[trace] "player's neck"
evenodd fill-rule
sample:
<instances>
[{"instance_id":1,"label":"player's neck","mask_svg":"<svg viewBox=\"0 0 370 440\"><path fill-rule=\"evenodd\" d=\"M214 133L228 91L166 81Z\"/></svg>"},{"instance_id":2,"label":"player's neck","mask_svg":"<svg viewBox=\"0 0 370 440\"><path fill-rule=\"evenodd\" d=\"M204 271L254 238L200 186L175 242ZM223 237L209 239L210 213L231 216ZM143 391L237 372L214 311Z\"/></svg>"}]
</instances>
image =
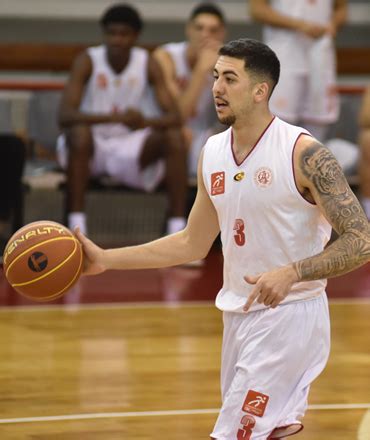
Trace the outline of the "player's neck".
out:
<instances>
[{"instance_id":1,"label":"player's neck","mask_svg":"<svg viewBox=\"0 0 370 440\"><path fill-rule=\"evenodd\" d=\"M257 118L246 118L241 121L237 121L232 127L233 133L233 149L235 154L242 156L249 153L256 144L264 132L271 122L274 116L269 112L267 112Z\"/></svg>"},{"instance_id":2,"label":"player's neck","mask_svg":"<svg viewBox=\"0 0 370 440\"><path fill-rule=\"evenodd\" d=\"M111 56L108 51L107 55L107 59L109 64L111 68L114 72L119 74L120 73L125 69L128 63L130 56L130 51L126 54L124 54L120 57L119 58L115 56L116 57Z\"/></svg>"}]
</instances>

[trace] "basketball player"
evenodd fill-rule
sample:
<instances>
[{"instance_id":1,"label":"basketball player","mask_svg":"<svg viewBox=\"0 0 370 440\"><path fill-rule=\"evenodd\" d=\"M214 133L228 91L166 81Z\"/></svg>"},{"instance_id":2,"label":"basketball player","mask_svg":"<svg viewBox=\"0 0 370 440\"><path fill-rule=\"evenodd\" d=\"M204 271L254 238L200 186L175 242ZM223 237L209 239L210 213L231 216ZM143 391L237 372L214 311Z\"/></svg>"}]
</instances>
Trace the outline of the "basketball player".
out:
<instances>
[{"instance_id":1,"label":"basketball player","mask_svg":"<svg viewBox=\"0 0 370 440\"><path fill-rule=\"evenodd\" d=\"M179 264L205 256L220 230L224 257L224 284L217 296L216 306L223 311L224 331L221 377L222 407L211 437L218 440L275 439L298 433L302 428L302 418L305 412L310 384L324 368L329 355L330 333L328 306L325 291L326 279L346 273L370 261L370 233L368 221L358 201L350 189L334 156L305 129L286 123L271 113L268 102L279 77L279 62L274 52L260 41L241 39L227 43L221 48L214 70L213 96L219 120L231 128L208 139L200 158L198 172L198 192L186 228L178 233L140 246L102 250L76 230L86 255L86 274L95 274L110 269L155 268ZM332 226L338 234L337 240L327 246Z\"/></svg>"},{"instance_id":2,"label":"basketball player","mask_svg":"<svg viewBox=\"0 0 370 440\"><path fill-rule=\"evenodd\" d=\"M264 42L274 50L279 58L281 65L281 75L279 83L271 100L271 110L284 120L294 124L300 123L322 142L326 139L328 125L336 121L339 113L339 102L335 87L336 77L335 36L338 30L345 22L347 14L347 0L249 0L251 17L264 24L263 34Z\"/></svg>"},{"instance_id":3,"label":"basketball player","mask_svg":"<svg viewBox=\"0 0 370 440\"><path fill-rule=\"evenodd\" d=\"M185 145L180 129L181 119L176 104L165 86L159 65L144 49L135 47L142 25L142 21L137 11L129 5L117 4L109 8L102 17L101 23L104 34L104 44L96 47L92 47L78 56L73 65L69 79L64 91L60 112L60 123L64 130L64 134L59 140L58 150L61 163L67 165L67 184L68 224L71 228L77 226L86 231L86 216L84 210L84 199L89 176L108 175L127 186L150 192L154 190L165 176L169 198L169 209L168 232L172 233L185 227L186 169L187 159ZM164 113L160 116L155 118L145 114L145 98L150 87L154 88L155 93ZM68 149L66 160L66 145Z\"/></svg>"},{"instance_id":4,"label":"basketball player","mask_svg":"<svg viewBox=\"0 0 370 440\"><path fill-rule=\"evenodd\" d=\"M225 21L222 12L215 4L207 3L201 3L192 10L186 26L187 41L167 44L156 49L153 55L161 65L167 85L173 96L178 102L183 118L186 122L186 128L185 132L189 151L188 174L193 177L197 175L197 165L201 149L209 136L221 130L217 123L217 117L214 107L211 89L213 68L217 59L217 51L221 46L225 36Z\"/></svg>"},{"instance_id":5,"label":"basketball player","mask_svg":"<svg viewBox=\"0 0 370 440\"><path fill-rule=\"evenodd\" d=\"M369 220L370 218L370 86L368 86L365 92L362 103L359 120L360 133L359 136L359 143L361 151L361 159L359 163L360 189L362 197L362 204Z\"/></svg>"}]
</instances>

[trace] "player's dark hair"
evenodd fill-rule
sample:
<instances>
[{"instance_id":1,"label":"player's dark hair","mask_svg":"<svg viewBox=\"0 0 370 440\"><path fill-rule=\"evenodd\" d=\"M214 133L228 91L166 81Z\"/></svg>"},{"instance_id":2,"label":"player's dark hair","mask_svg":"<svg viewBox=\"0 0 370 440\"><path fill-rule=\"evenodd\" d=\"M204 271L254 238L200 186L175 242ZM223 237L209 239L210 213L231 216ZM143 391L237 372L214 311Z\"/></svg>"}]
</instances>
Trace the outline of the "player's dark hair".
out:
<instances>
[{"instance_id":1,"label":"player's dark hair","mask_svg":"<svg viewBox=\"0 0 370 440\"><path fill-rule=\"evenodd\" d=\"M120 3L112 6L105 11L100 21L101 27L105 28L111 23L118 23L127 25L131 27L135 31L139 33L142 29L143 25L143 22L137 10L128 4Z\"/></svg>"},{"instance_id":2,"label":"player's dark hair","mask_svg":"<svg viewBox=\"0 0 370 440\"><path fill-rule=\"evenodd\" d=\"M233 40L227 43L219 49L219 55L227 56L244 60L245 70L257 76L266 79L270 79L272 84L270 95L279 80L280 72L280 63L274 51L270 49L267 45L257 40L246 38L240 38L242 39Z\"/></svg>"},{"instance_id":3,"label":"player's dark hair","mask_svg":"<svg viewBox=\"0 0 370 440\"><path fill-rule=\"evenodd\" d=\"M215 16L219 19L221 23L225 24L225 19L223 13L220 8L218 8L215 4L211 3L202 3L198 5L192 10L192 11L189 18L190 21L197 17L198 15L203 14L210 14Z\"/></svg>"}]
</instances>

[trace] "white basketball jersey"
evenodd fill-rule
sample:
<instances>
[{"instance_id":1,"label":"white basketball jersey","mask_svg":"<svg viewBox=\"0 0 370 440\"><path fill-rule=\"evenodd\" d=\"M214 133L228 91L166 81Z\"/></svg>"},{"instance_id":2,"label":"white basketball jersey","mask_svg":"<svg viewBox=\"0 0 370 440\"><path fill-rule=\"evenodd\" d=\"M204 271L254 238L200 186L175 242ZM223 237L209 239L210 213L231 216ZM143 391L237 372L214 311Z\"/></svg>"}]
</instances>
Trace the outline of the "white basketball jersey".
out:
<instances>
[{"instance_id":1,"label":"white basketball jersey","mask_svg":"<svg viewBox=\"0 0 370 440\"><path fill-rule=\"evenodd\" d=\"M331 227L317 207L304 199L296 187L292 162L294 147L299 136L307 131L299 127L290 125L275 117L266 129L253 149L241 164L237 164L233 154L232 143L232 128L211 137L204 148L203 175L205 185L217 212L220 227L224 258L224 282L216 300L217 307L225 311L241 312L247 298L253 287L242 278L246 275L256 275L320 253L330 237ZM325 290L326 280L313 281L296 283L283 303L308 299L319 295ZM250 310L265 308L263 304L254 303Z\"/></svg>"},{"instance_id":2,"label":"white basketball jersey","mask_svg":"<svg viewBox=\"0 0 370 440\"><path fill-rule=\"evenodd\" d=\"M201 130L208 129L217 122L217 116L215 110L212 92L213 79L212 75L209 75L208 83L205 85L201 96L198 101L198 105L195 113L188 123L189 126L195 130ZM188 46L188 42L180 42L178 43L170 43L163 46L163 49L171 55L175 67L178 84L180 88L185 88L191 77L191 69L187 62L186 51Z\"/></svg>"},{"instance_id":3,"label":"white basketball jersey","mask_svg":"<svg viewBox=\"0 0 370 440\"><path fill-rule=\"evenodd\" d=\"M107 59L107 52L105 44L100 46L88 48L87 52L91 59L92 63L92 73L86 86L84 95L80 106L81 110L90 113L102 113L123 112L129 108L134 109L141 110L142 99L147 92L148 84L147 70L148 58L148 53L145 49L139 48L132 48L130 54L129 62L125 68L121 73L114 72ZM107 137L120 136L132 131L122 124L98 124L94 126L94 133Z\"/></svg>"},{"instance_id":4,"label":"white basketball jersey","mask_svg":"<svg viewBox=\"0 0 370 440\"><path fill-rule=\"evenodd\" d=\"M263 29L263 38L265 43L275 51L283 67L294 71L308 73L309 65L308 52L317 40L308 37L301 33L287 29L265 25ZM270 0L269 3L272 8L282 14L294 18L321 25L328 25L332 19L334 4L334 0ZM334 51L333 44L330 49Z\"/></svg>"}]
</instances>

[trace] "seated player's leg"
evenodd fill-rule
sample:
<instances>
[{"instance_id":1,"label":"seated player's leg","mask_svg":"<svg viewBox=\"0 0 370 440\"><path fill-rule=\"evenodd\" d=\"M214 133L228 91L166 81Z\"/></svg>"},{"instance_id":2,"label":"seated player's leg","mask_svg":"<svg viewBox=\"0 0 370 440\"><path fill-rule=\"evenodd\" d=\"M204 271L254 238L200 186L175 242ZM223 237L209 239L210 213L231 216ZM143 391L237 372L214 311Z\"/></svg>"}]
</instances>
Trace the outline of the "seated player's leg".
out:
<instances>
[{"instance_id":1,"label":"seated player's leg","mask_svg":"<svg viewBox=\"0 0 370 440\"><path fill-rule=\"evenodd\" d=\"M176 219L176 231L182 229L185 225L186 180L186 148L180 131L175 129L155 131L148 129L135 131L123 137L106 140L95 139L96 150L101 150L100 144L104 142L105 150L109 152L106 162L106 173L128 186L146 191L151 193L165 178L169 200L169 219Z\"/></svg>"},{"instance_id":2,"label":"seated player's leg","mask_svg":"<svg viewBox=\"0 0 370 440\"><path fill-rule=\"evenodd\" d=\"M222 360L222 373L221 377L223 404L211 437L220 440L263 440L283 437L299 432L302 428L301 420L307 407L307 399L310 385L325 367L329 353L330 337L329 317L326 296L321 296L315 299L278 306L278 308L252 312L247 314L225 313L223 318L225 327Z\"/></svg>"},{"instance_id":3,"label":"seated player's leg","mask_svg":"<svg viewBox=\"0 0 370 440\"><path fill-rule=\"evenodd\" d=\"M76 125L67 130L64 134L59 137L57 143L57 154L59 163L67 171L66 205L67 217L67 223L69 228L74 229L77 225L85 234L87 231L86 225L85 204L85 195L90 175L89 164L94 152L93 140L90 127L86 125Z\"/></svg>"},{"instance_id":4,"label":"seated player's leg","mask_svg":"<svg viewBox=\"0 0 370 440\"><path fill-rule=\"evenodd\" d=\"M140 166L142 170L149 166L159 159L163 159L165 164L165 181L168 194L169 204L169 216L167 230L168 233L177 232L185 227L185 217L187 184L187 155L185 143L182 135L180 131L176 129L170 129L166 131L154 132L147 139L144 145L140 159Z\"/></svg>"},{"instance_id":5,"label":"seated player's leg","mask_svg":"<svg viewBox=\"0 0 370 440\"><path fill-rule=\"evenodd\" d=\"M363 206L368 219L370 219L370 129L362 130L359 137L359 141L361 156L359 163L360 192L361 192Z\"/></svg>"}]
</instances>

